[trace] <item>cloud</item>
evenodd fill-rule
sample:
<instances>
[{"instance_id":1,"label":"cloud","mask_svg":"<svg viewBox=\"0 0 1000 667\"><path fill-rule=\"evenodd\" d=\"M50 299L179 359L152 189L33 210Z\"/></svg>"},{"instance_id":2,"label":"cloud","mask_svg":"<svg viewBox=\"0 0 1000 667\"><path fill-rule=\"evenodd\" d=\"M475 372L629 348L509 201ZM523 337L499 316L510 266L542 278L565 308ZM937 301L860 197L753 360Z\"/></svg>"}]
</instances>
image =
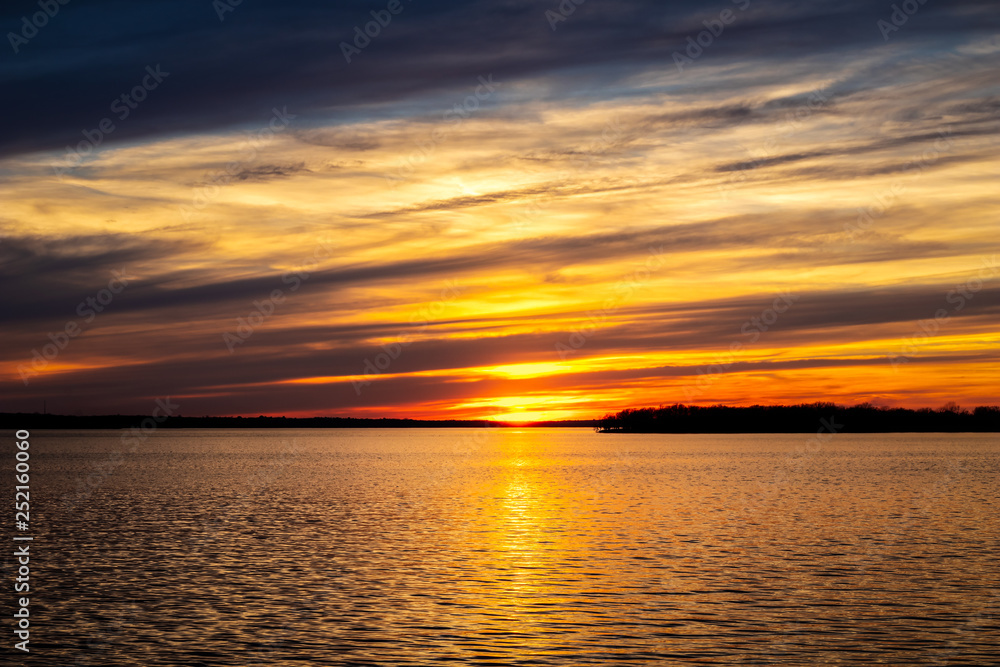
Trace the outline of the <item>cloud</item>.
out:
<instances>
[{"instance_id":1,"label":"cloud","mask_svg":"<svg viewBox=\"0 0 1000 667\"><path fill-rule=\"evenodd\" d=\"M242 169L234 174L234 178L241 181L261 182L278 178L286 178L303 171L307 171L304 161L296 164L280 165L275 164L267 165L261 165L249 168Z\"/></svg>"},{"instance_id":2,"label":"cloud","mask_svg":"<svg viewBox=\"0 0 1000 667\"><path fill-rule=\"evenodd\" d=\"M68 5L16 57L18 67L0 70L0 86L23 101L0 111L3 126L19 128L0 139L0 153L8 155L39 150L56 150L81 140L81 129L92 130L106 117L116 120L110 101L141 83L146 65L161 65L170 76L106 137L109 144L183 133L214 132L256 123L274 106L287 105L303 128L333 119L340 124L374 108L382 116L436 105L428 100L473 85L477 76L492 73L509 82L558 75L563 86L616 86L638 69L661 68L714 13L698 2L582 4L558 32L552 33L541 6L527 1L433 2L409 4L351 64L346 63L338 44L352 39L352 28L370 20L367 4L274 0L241 5L220 22L209 2L123 4L111 1ZM804 55L884 46L874 22L882 13L860 3L815 2L798 6L761 0L710 47L696 66L704 68L720 62L788 60ZM911 39L989 29L998 23L991 4L972 0L928 6L905 27ZM13 26L20 17L11 8L4 19ZM70 57L86 48L87 58ZM311 140L325 141L319 130Z\"/></svg>"}]
</instances>

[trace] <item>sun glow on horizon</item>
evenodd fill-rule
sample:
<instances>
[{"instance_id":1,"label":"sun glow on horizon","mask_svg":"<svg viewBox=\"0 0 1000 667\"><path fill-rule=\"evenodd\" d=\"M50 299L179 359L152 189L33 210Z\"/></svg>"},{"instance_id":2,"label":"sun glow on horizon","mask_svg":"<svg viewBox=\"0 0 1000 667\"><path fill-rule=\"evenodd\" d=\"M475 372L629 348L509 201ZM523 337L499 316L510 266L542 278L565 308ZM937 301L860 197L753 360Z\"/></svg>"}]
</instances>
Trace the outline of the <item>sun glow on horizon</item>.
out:
<instances>
[{"instance_id":1,"label":"sun glow on horizon","mask_svg":"<svg viewBox=\"0 0 1000 667\"><path fill-rule=\"evenodd\" d=\"M268 126L269 115L190 124L198 130L159 131L152 102L148 132L127 138L117 133L61 175L51 168L66 156L58 143L0 154L4 277L12 280L0 367L3 403L15 411L62 403L78 412L143 412L160 395L182 396L188 414L350 415L522 422L595 418L624 408L672 403L736 405L868 400L909 407L995 403L1000 360L1000 298L995 189L997 119L991 101L999 51L945 44L931 53L899 40L890 48L839 58L772 61L748 46L751 66L723 65L706 56L692 78L677 77L669 58L637 62L624 69L540 69L507 80L473 112L447 120L442 114L480 85L466 77L436 79L425 88L387 87L378 102L368 98L370 79L358 84L366 95L308 106L324 89L311 88L295 121L249 148L246 131ZM130 283L90 320L76 314L77 303L97 295L123 267ZM903 79L883 75L899 67L901 51L910 54ZM61 345L66 323L79 323L82 334Z\"/></svg>"}]
</instances>

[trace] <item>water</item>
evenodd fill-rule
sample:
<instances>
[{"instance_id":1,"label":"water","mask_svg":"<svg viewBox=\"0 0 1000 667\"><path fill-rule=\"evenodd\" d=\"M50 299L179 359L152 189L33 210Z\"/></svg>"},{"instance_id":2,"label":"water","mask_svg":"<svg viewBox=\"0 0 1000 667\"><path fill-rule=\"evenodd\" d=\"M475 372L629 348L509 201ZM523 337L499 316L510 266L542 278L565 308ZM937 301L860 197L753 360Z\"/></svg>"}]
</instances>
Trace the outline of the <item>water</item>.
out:
<instances>
[{"instance_id":1,"label":"water","mask_svg":"<svg viewBox=\"0 0 1000 667\"><path fill-rule=\"evenodd\" d=\"M120 432L32 432L32 665L567 665L600 664L1000 664L1000 522L997 517L1000 442L995 434L835 435L821 442L804 435L603 435L583 429L156 431L141 440L122 440ZM4 579L14 577L8 556Z\"/></svg>"}]
</instances>

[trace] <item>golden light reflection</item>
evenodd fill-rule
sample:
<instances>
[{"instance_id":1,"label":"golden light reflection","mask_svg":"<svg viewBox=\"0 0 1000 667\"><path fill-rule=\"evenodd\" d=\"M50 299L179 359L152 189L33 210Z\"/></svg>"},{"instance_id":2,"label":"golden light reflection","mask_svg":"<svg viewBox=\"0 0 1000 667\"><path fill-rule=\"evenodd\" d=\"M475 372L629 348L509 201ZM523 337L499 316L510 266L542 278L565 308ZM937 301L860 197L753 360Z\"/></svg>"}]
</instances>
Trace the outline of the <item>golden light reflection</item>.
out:
<instances>
[{"instance_id":1,"label":"golden light reflection","mask_svg":"<svg viewBox=\"0 0 1000 667\"><path fill-rule=\"evenodd\" d=\"M507 571L509 591L515 604L523 604L551 595L550 585L543 574L555 566L553 559L565 545L557 520L557 514L549 503L553 492L551 481L544 476L545 465L549 463L544 440L536 431L512 431L501 434L496 480L490 485L489 494L499 501L487 544L498 566ZM521 618L525 622L530 622L529 618Z\"/></svg>"},{"instance_id":2,"label":"golden light reflection","mask_svg":"<svg viewBox=\"0 0 1000 667\"><path fill-rule=\"evenodd\" d=\"M581 452L579 434L567 434L575 429L505 429L492 432L490 441L468 462L479 474L459 477L441 496L475 499L464 504L453 525L466 527L441 537L460 541L445 548L443 553L462 553L462 562L445 565L474 573L457 604L478 605L484 599L500 600L499 606L490 606L490 614L503 619L505 632L518 633L524 651L543 650L556 624L575 632L574 624L583 623L579 630L588 633L595 614L605 603L628 602L629 590L620 586L622 570L640 580L655 574L656 588L660 587L659 563L608 559L608 521L613 521L612 542L622 539L627 551L629 540L648 539L649 506L645 507L641 516L625 513L616 487L628 474L628 463L611 451L587 445ZM588 605L583 602L603 597L604 602Z\"/></svg>"}]
</instances>

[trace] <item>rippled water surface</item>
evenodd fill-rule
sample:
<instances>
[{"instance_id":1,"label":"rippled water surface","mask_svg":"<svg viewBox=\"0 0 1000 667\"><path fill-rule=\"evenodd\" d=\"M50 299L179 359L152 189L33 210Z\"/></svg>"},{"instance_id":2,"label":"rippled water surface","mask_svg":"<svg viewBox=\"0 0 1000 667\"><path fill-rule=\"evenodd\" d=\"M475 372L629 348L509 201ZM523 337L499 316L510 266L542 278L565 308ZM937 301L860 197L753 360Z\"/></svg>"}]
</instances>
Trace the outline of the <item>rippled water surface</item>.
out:
<instances>
[{"instance_id":1,"label":"rippled water surface","mask_svg":"<svg viewBox=\"0 0 1000 667\"><path fill-rule=\"evenodd\" d=\"M836 435L820 442L805 435L601 435L585 429L156 431L137 444L114 432L32 432L33 622L31 665L349 665L814 664L1000 665L1000 523L997 516L1000 443L996 434Z\"/></svg>"}]
</instances>

